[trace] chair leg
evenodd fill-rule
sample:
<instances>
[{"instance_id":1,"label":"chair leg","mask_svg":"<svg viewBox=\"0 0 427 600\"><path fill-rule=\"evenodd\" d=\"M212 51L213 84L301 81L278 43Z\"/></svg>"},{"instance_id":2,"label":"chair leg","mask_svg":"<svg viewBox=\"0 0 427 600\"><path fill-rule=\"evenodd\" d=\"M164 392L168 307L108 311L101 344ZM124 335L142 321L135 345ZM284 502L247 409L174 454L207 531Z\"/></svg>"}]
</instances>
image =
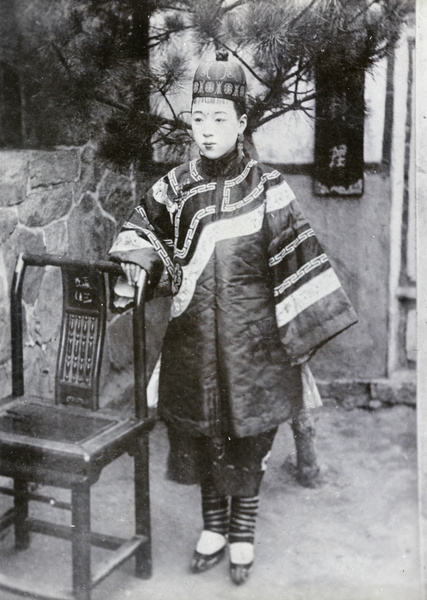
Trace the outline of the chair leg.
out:
<instances>
[{"instance_id":1,"label":"chair leg","mask_svg":"<svg viewBox=\"0 0 427 600\"><path fill-rule=\"evenodd\" d=\"M137 535L145 535L149 540L139 548L135 554L136 564L135 575L140 578L147 579L151 577L152 573L151 525L150 510L149 483L149 443L148 434L145 434L137 441L134 456L134 466L135 506L135 522Z\"/></svg>"},{"instance_id":2,"label":"chair leg","mask_svg":"<svg viewBox=\"0 0 427 600\"><path fill-rule=\"evenodd\" d=\"M14 523L15 527L15 546L16 550L21 551L27 549L30 544L30 535L27 524L28 514L28 485L26 481L15 477L14 482L14 499L15 519Z\"/></svg>"},{"instance_id":3,"label":"chair leg","mask_svg":"<svg viewBox=\"0 0 427 600\"><path fill-rule=\"evenodd\" d=\"M71 499L72 503L72 559L73 581L73 592L76 600L90 600L91 596L91 556L90 533L90 485L86 483L74 485L71 491L72 495Z\"/></svg>"}]
</instances>

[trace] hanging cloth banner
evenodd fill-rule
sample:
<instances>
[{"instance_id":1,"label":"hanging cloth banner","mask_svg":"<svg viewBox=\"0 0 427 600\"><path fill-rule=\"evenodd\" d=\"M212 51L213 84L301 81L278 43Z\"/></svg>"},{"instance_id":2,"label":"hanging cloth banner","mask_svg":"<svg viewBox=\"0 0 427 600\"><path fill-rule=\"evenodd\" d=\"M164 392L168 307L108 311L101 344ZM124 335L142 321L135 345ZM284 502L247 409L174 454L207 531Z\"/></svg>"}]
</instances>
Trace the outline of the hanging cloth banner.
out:
<instances>
[{"instance_id":1,"label":"hanging cloth banner","mask_svg":"<svg viewBox=\"0 0 427 600\"><path fill-rule=\"evenodd\" d=\"M334 75L329 71L318 69L316 73L316 111L315 144L314 193L320 196L359 196L363 194L364 188L364 161L363 150L365 109L364 104L364 70L353 71L349 74L338 74Z\"/></svg>"}]
</instances>

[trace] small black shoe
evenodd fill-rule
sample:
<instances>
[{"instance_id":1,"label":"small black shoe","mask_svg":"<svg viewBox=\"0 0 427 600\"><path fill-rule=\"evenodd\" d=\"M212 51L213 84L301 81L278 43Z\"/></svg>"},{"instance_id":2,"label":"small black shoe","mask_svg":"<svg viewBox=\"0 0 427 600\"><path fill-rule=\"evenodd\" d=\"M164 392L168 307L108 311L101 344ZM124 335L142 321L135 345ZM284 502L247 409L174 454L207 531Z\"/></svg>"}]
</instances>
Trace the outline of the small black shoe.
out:
<instances>
[{"instance_id":1,"label":"small black shoe","mask_svg":"<svg viewBox=\"0 0 427 600\"><path fill-rule=\"evenodd\" d=\"M200 573L210 569L219 563L225 556L226 547L225 545L217 551L211 554L203 554L195 550L190 564L190 568L193 573Z\"/></svg>"},{"instance_id":2,"label":"small black shoe","mask_svg":"<svg viewBox=\"0 0 427 600\"><path fill-rule=\"evenodd\" d=\"M237 564L230 562L230 573L232 581L237 585L241 585L248 579L253 567L253 562L246 564Z\"/></svg>"}]
</instances>

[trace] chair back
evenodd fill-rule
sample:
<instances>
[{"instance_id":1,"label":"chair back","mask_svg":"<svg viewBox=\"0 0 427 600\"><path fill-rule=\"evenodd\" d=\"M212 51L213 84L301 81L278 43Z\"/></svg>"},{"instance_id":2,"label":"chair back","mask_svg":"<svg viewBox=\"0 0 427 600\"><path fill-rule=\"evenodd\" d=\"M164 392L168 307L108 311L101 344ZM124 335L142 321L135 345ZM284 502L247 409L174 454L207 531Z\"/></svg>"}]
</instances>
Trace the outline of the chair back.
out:
<instances>
[{"instance_id":1,"label":"chair back","mask_svg":"<svg viewBox=\"0 0 427 600\"><path fill-rule=\"evenodd\" d=\"M106 287L104 274L89 267L62 266L63 300L63 307L60 342L57 362L55 394L55 403L95 410L99 409L99 380L105 334L106 314Z\"/></svg>"},{"instance_id":2,"label":"chair back","mask_svg":"<svg viewBox=\"0 0 427 600\"><path fill-rule=\"evenodd\" d=\"M18 257L13 277L11 293L12 383L12 396L19 397L24 396L23 325L22 290L24 277L27 266L43 267L49 265L61 267L63 290L63 308L61 330L56 372L55 399L56 404L79 407L95 410L99 409L99 383L106 324L107 310L106 274L116 276L122 273L120 266L109 261L100 261L94 262L65 258L60 256L23 254ZM135 291L133 318L133 333L135 396L135 416L139 419L147 417L145 354L145 335L144 306L146 287L145 276Z\"/></svg>"}]
</instances>

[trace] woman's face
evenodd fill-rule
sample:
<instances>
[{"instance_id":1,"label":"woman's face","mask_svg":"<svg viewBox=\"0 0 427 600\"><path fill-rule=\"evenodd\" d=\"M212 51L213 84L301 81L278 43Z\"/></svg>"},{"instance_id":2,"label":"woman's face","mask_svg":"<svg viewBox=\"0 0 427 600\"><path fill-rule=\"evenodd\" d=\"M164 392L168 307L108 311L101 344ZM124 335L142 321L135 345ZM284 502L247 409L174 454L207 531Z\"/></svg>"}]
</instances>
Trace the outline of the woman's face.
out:
<instances>
[{"instance_id":1,"label":"woman's face","mask_svg":"<svg viewBox=\"0 0 427 600\"><path fill-rule=\"evenodd\" d=\"M201 153L208 158L213 159L219 158L234 148L239 134L245 130L247 121L246 114L238 118L234 104L231 100L221 100L218 102L211 103L211 99L197 98L194 102L192 108L192 128L194 139Z\"/></svg>"}]
</instances>

